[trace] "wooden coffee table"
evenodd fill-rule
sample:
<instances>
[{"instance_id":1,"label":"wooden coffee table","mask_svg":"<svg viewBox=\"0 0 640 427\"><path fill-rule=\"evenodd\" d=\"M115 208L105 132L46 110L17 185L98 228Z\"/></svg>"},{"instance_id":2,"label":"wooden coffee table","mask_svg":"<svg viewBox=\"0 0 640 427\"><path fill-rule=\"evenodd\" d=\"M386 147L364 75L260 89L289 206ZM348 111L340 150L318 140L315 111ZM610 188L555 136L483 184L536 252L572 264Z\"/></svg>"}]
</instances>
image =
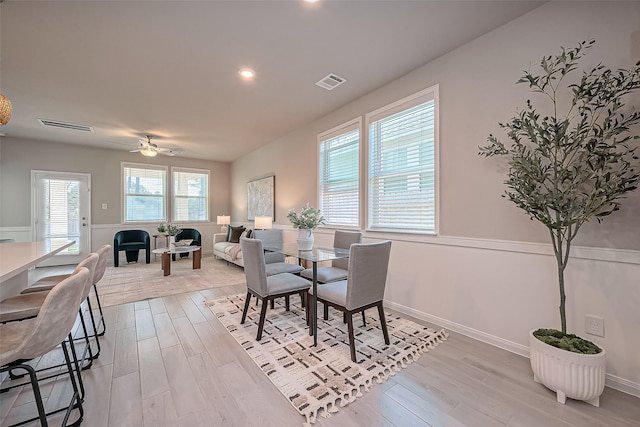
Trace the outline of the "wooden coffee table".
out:
<instances>
[{"instance_id":1,"label":"wooden coffee table","mask_svg":"<svg viewBox=\"0 0 640 427\"><path fill-rule=\"evenodd\" d=\"M192 262L192 269L201 269L201 247L197 246L183 246L185 247L167 248L161 248L152 250L152 253L157 254L162 254L162 269L165 277L171 274L171 254L193 253Z\"/></svg>"}]
</instances>

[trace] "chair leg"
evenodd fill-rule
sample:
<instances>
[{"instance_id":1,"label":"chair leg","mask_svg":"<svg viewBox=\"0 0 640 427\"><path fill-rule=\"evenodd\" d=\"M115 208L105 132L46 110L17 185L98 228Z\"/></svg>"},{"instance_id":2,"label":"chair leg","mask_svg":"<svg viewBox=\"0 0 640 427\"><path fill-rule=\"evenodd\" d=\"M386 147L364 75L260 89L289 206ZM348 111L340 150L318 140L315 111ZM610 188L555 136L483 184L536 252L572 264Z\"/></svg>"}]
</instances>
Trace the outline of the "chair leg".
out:
<instances>
[{"instance_id":1,"label":"chair leg","mask_svg":"<svg viewBox=\"0 0 640 427\"><path fill-rule=\"evenodd\" d=\"M100 324L102 324L102 332L98 332L98 336L103 336L105 334L106 330L106 323L105 321L102 307L97 288L97 284L93 284L94 290L94 292L96 299L100 316L100 320L98 323L98 331L100 327Z\"/></svg>"},{"instance_id":2,"label":"chair leg","mask_svg":"<svg viewBox=\"0 0 640 427\"><path fill-rule=\"evenodd\" d=\"M352 314L351 312L345 312L347 319L348 331L350 351L351 355L351 359L352 361L357 363L356 356L355 345L354 332Z\"/></svg>"},{"instance_id":3,"label":"chair leg","mask_svg":"<svg viewBox=\"0 0 640 427\"><path fill-rule=\"evenodd\" d=\"M252 295L248 292L246 297L243 311L242 318L240 323L243 324L245 323L246 317L248 310L250 302L251 296Z\"/></svg>"},{"instance_id":4,"label":"chair leg","mask_svg":"<svg viewBox=\"0 0 640 427\"><path fill-rule=\"evenodd\" d=\"M286 295L285 298L285 309L286 311L290 311L290 300L289 295Z\"/></svg>"},{"instance_id":5,"label":"chair leg","mask_svg":"<svg viewBox=\"0 0 640 427\"><path fill-rule=\"evenodd\" d=\"M261 340L266 314L268 302L269 302L269 298L267 297L268 298L263 298L263 302L262 304L260 316L258 329L257 336L257 341ZM273 301L272 298L271 301Z\"/></svg>"},{"instance_id":6,"label":"chair leg","mask_svg":"<svg viewBox=\"0 0 640 427\"><path fill-rule=\"evenodd\" d=\"M326 304L324 304L324 320L328 320L328 318L329 306Z\"/></svg>"},{"instance_id":7,"label":"chair leg","mask_svg":"<svg viewBox=\"0 0 640 427\"><path fill-rule=\"evenodd\" d=\"M274 299L270 299L270 308L273 310L275 307L275 301Z\"/></svg>"},{"instance_id":8,"label":"chair leg","mask_svg":"<svg viewBox=\"0 0 640 427\"><path fill-rule=\"evenodd\" d=\"M91 323L93 330L93 336L96 342L96 346L97 350L93 357L95 359L99 357L101 350L100 342L99 338L98 329L98 324L97 326L91 305L89 295L86 300L87 302L87 307L90 317Z\"/></svg>"},{"instance_id":9,"label":"chair leg","mask_svg":"<svg viewBox=\"0 0 640 427\"><path fill-rule=\"evenodd\" d=\"M390 343L384 312L383 306L382 302L379 302L378 307L378 311L385 341L385 342L388 346Z\"/></svg>"},{"instance_id":10,"label":"chair leg","mask_svg":"<svg viewBox=\"0 0 640 427\"><path fill-rule=\"evenodd\" d=\"M84 388L81 377L81 371L77 369L78 380L77 384L73 372L70 357L64 340L61 345L64 353L65 361L73 388L74 394L71 401L62 423L63 426L67 426L68 418L72 409L77 408L80 413L79 418L70 426L79 426L83 419L84 411L83 406L84 394ZM76 363L77 365L77 359L73 342L69 334L69 345ZM74 399L77 403L71 405ZM80 391L78 386L78 385L80 386Z\"/></svg>"},{"instance_id":11,"label":"chair leg","mask_svg":"<svg viewBox=\"0 0 640 427\"><path fill-rule=\"evenodd\" d=\"M362 310L362 314L363 326L366 327L366 323L365 310Z\"/></svg>"},{"instance_id":12,"label":"chair leg","mask_svg":"<svg viewBox=\"0 0 640 427\"><path fill-rule=\"evenodd\" d=\"M87 351L89 354L89 361L87 365L82 367L83 370L88 369L92 366L93 361L94 357L93 352L91 348L91 343L90 343L88 331L86 327L86 323L84 319L84 316L82 312L82 308L79 309L79 316L82 329L84 336L80 338L85 340L86 347L83 353L82 359L84 363Z\"/></svg>"}]
</instances>

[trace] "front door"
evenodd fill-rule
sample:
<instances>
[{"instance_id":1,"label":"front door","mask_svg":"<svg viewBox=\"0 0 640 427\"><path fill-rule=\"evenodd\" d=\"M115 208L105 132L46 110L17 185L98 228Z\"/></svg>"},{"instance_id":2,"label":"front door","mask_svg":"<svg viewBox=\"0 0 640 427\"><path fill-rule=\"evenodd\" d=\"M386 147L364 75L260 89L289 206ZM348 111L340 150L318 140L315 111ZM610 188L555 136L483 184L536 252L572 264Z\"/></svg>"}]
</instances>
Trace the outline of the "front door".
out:
<instances>
[{"instance_id":1,"label":"front door","mask_svg":"<svg viewBox=\"0 0 640 427\"><path fill-rule=\"evenodd\" d=\"M54 249L64 244L69 240L74 240L75 244L43 262L38 266L48 266L76 264L86 257L91 251L90 230L90 175L75 173L43 171L32 171L32 205L33 209L32 218L33 241L44 241Z\"/></svg>"}]
</instances>

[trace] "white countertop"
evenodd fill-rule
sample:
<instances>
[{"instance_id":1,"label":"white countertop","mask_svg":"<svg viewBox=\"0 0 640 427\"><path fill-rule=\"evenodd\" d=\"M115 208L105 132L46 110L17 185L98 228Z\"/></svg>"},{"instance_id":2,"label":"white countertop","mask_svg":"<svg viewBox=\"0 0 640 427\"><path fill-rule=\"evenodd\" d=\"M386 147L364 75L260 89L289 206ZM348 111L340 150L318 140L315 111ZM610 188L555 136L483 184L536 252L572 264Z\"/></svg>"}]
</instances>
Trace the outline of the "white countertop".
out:
<instances>
[{"instance_id":1,"label":"white countertop","mask_svg":"<svg viewBox=\"0 0 640 427\"><path fill-rule=\"evenodd\" d=\"M0 282L3 282L25 271L31 267L36 265L51 256L74 244L74 241L70 241L66 244L62 246L52 250L49 244L43 241L36 242L28 242L6 243L0 244Z\"/></svg>"}]
</instances>

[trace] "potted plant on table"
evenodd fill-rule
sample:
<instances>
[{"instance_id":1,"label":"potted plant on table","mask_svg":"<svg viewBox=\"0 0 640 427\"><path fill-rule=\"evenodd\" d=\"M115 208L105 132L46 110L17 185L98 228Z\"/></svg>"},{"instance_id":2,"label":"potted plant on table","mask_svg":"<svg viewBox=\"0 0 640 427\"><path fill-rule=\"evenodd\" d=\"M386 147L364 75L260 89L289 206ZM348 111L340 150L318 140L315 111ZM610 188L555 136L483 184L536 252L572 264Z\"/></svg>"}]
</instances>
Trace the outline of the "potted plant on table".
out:
<instances>
[{"instance_id":1,"label":"potted plant on table","mask_svg":"<svg viewBox=\"0 0 640 427\"><path fill-rule=\"evenodd\" d=\"M183 230L179 226L169 223L161 223L158 227L158 231L161 232L160 230L162 227L163 233L169 236L169 247L171 248L175 246L175 241L176 235L180 233Z\"/></svg>"},{"instance_id":2,"label":"potted plant on table","mask_svg":"<svg viewBox=\"0 0 640 427\"><path fill-rule=\"evenodd\" d=\"M539 70L526 72L517 84L525 84L546 103L537 107L529 99L525 108L499 127L506 129L511 144L508 148L493 135L488 136L488 145L480 148L480 156L505 156L508 164L506 197L527 213L531 219L541 222L549 231L557 264L560 305L561 330L539 329L529 333L531 363L535 380L556 391L558 401L564 403L566 397L582 400L597 406L604 387L605 365L605 351L591 342L567 333L565 282L564 273L567 266L572 242L583 224L593 219L599 221L619 209L621 200L626 193L636 189L640 180L640 163L634 143L640 136L631 133L631 128L640 122L640 113L624 106L624 97L640 88L640 62L630 68L613 71L601 65L580 73L579 78L573 79L579 63L594 41L580 42L576 48L561 51L559 55L543 57Z\"/></svg>"},{"instance_id":3,"label":"potted plant on table","mask_svg":"<svg viewBox=\"0 0 640 427\"><path fill-rule=\"evenodd\" d=\"M318 227L318 225L325 223L325 218L321 215L320 210L310 207L308 202L300 211L299 213L292 209L288 211L287 217L295 228L299 230L298 235L297 242L299 250L311 250L314 242L313 230Z\"/></svg>"}]
</instances>

